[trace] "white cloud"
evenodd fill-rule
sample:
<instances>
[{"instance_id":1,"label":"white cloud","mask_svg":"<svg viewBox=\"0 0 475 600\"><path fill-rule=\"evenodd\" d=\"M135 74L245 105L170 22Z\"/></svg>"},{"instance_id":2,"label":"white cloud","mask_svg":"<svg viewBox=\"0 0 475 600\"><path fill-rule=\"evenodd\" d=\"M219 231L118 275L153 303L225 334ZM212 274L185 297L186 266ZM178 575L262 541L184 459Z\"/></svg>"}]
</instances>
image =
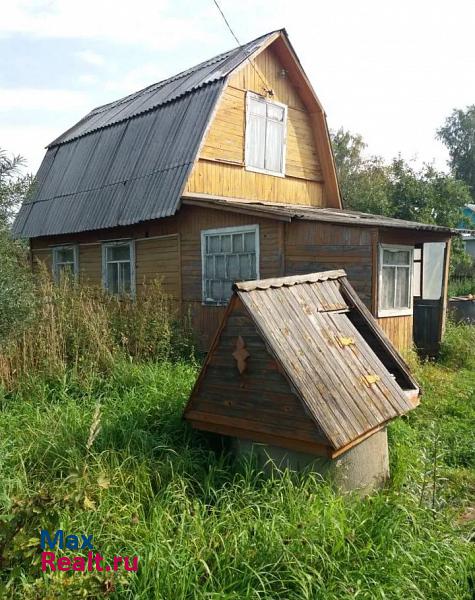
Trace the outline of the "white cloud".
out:
<instances>
[{"instance_id":1,"label":"white cloud","mask_svg":"<svg viewBox=\"0 0 475 600\"><path fill-rule=\"evenodd\" d=\"M132 93L162 80L171 75L173 73L164 73L162 69L155 63L145 63L124 73L110 81L105 82L102 88L106 91L116 95L125 95Z\"/></svg>"},{"instance_id":2,"label":"white cloud","mask_svg":"<svg viewBox=\"0 0 475 600\"><path fill-rule=\"evenodd\" d=\"M77 78L77 82L82 85L87 85L85 86L97 84L100 80L99 79L96 75L86 73L86 74L79 75Z\"/></svg>"},{"instance_id":3,"label":"white cloud","mask_svg":"<svg viewBox=\"0 0 475 600\"><path fill-rule=\"evenodd\" d=\"M193 10L193 16L175 17L166 14L169 9L168 0L135 0L131 3L114 0L54 0L38 2L37 0L10 0L2 9L2 17L0 21L0 34L25 33L36 37L53 38L97 39L118 42L122 44L131 43L164 49L181 46L184 39L198 40L209 39L205 32L206 20L200 18L199 10ZM200 22L200 27L196 27L196 22Z\"/></svg>"},{"instance_id":4,"label":"white cloud","mask_svg":"<svg viewBox=\"0 0 475 600\"><path fill-rule=\"evenodd\" d=\"M93 51L89 50L84 50L76 53L77 58L86 63L95 66L103 66L106 62L105 57Z\"/></svg>"},{"instance_id":5,"label":"white cloud","mask_svg":"<svg viewBox=\"0 0 475 600\"><path fill-rule=\"evenodd\" d=\"M26 158L26 166L23 170L26 172L31 172L36 173L45 153L45 146L58 136L58 126L54 124L48 127L42 126L1 126L2 137L0 146L10 154L20 154ZM65 125L62 129L66 129Z\"/></svg>"},{"instance_id":6,"label":"white cloud","mask_svg":"<svg viewBox=\"0 0 475 600\"><path fill-rule=\"evenodd\" d=\"M0 88L0 112L13 110L17 111L22 110L30 110L63 111L67 112L72 109L83 108L89 104L90 100L85 92L60 89L12 88Z\"/></svg>"}]
</instances>

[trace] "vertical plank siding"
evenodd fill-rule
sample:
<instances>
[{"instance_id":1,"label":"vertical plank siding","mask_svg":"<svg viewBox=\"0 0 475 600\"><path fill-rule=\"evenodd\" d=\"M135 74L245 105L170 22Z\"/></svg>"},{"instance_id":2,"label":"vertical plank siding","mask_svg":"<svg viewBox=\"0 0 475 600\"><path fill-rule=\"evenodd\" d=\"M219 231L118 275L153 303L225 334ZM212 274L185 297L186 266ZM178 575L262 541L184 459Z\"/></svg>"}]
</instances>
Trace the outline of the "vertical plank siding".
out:
<instances>
[{"instance_id":1,"label":"vertical plank siding","mask_svg":"<svg viewBox=\"0 0 475 600\"><path fill-rule=\"evenodd\" d=\"M403 351L411 348L413 341L413 319L412 314L407 316L377 318L378 323L396 348L400 351Z\"/></svg>"},{"instance_id":2,"label":"vertical plank siding","mask_svg":"<svg viewBox=\"0 0 475 600\"><path fill-rule=\"evenodd\" d=\"M231 197L319 206L323 206L323 180L310 117L297 91L287 78L281 77L282 65L269 47L256 58L255 65L260 75L247 63L231 77L218 106L202 148L199 159L193 169L185 191ZM261 94L265 92L263 80L274 93L272 100L288 105L285 178L248 171L244 168L245 152L246 90Z\"/></svg>"}]
</instances>

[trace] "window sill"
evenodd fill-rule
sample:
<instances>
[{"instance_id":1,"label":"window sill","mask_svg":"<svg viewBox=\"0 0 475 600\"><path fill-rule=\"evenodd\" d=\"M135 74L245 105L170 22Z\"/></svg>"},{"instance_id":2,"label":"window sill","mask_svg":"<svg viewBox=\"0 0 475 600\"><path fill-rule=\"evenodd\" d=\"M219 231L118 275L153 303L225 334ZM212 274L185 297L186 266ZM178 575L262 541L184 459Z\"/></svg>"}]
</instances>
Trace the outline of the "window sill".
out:
<instances>
[{"instance_id":1,"label":"window sill","mask_svg":"<svg viewBox=\"0 0 475 600\"><path fill-rule=\"evenodd\" d=\"M248 171L273 176L284 178L286 177L285 172L276 172L245 165L245 170Z\"/></svg>"},{"instance_id":2,"label":"window sill","mask_svg":"<svg viewBox=\"0 0 475 600\"><path fill-rule=\"evenodd\" d=\"M383 310L379 309L377 314L377 318L393 317L406 316L413 316L413 308L405 308L403 309L391 309Z\"/></svg>"},{"instance_id":3,"label":"window sill","mask_svg":"<svg viewBox=\"0 0 475 600\"><path fill-rule=\"evenodd\" d=\"M222 302L212 301L202 301L202 306L213 307L225 307L227 306L229 301Z\"/></svg>"}]
</instances>

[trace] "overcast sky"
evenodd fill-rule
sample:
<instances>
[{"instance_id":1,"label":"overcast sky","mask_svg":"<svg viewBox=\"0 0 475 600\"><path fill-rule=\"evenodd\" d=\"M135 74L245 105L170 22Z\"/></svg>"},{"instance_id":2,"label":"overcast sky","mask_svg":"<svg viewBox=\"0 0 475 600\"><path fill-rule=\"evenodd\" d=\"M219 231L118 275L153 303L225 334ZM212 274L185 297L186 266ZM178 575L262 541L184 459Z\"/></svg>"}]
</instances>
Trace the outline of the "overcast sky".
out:
<instances>
[{"instance_id":1,"label":"overcast sky","mask_svg":"<svg viewBox=\"0 0 475 600\"><path fill-rule=\"evenodd\" d=\"M475 103L475 0L311 0L220 0L221 5L240 41L245 42L266 32L285 27L307 73L326 110L330 128L343 127L363 135L371 153L390 159L398 153L419 163L434 161L437 167L445 168L447 155L444 148L435 138L435 131L452 109ZM25 155L29 171L36 171L44 154L44 146L72 125L93 107L106 103L171 75L234 46L234 41L211 0L132 0L7 0L2 5L0 20L0 148Z\"/></svg>"}]
</instances>

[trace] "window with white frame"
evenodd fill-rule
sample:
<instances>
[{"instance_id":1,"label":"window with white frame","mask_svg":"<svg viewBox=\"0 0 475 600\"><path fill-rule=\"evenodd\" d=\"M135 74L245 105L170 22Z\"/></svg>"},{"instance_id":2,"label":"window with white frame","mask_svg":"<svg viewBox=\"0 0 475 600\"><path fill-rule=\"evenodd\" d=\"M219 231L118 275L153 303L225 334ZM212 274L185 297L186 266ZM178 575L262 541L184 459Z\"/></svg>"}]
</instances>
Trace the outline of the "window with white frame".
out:
<instances>
[{"instance_id":1,"label":"window with white frame","mask_svg":"<svg viewBox=\"0 0 475 600\"><path fill-rule=\"evenodd\" d=\"M408 315L412 314L413 299L413 248L409 246L381 245L379 257L379 303L378 316L404 315Z\"/></svg>"},{"instance_id":2,"label":"window with white frame","mask_svg":"<svg viewBox=\"0 0 475 600\"><path fill-rule=\"evenodd\" d=\"M284 175L285 169L285 154L287 109L286 105L270 101L256 94L248 92L247 97L246 120L246 153L245 160L246 168L278 175Z\"/></svg>"},{"instance_id":3,"label":"window with white frame","mask_svg":"<svg viewBox=\"0 0 475 600\"><path fill-rule=\"evenodd\" d=\"M54 247L52 251L53 257L53 272L55 280L58 281L64 276L77 277L79 269L78 249L78 245L68 245L66 246L60 246Z\"/></svg>"},{"instance_id":4,"label":"window with white frame","mask_svg":"<svg viewBox=\"0 0 475 600\"><path fill-rule=\"evenodd\" d=\"M232 286L234 282L255 279L259 279L259 225L236 227L201 231L202 259L202 282L203 304L223 305L227 303L232 293Z\"/></svg>"},{"instance_id":5,"label":"window with white frame","mask_svg":"<svg viewBox=\"0 0 475 600\"><path fill-rule=\"evenodd\" d=\"M118 295L127 294L134 295L135 291L135 250L133 241L115 241L104 243L102 247L103 285L106 290L112 294Z\"/></svg>"}]
</instances>

